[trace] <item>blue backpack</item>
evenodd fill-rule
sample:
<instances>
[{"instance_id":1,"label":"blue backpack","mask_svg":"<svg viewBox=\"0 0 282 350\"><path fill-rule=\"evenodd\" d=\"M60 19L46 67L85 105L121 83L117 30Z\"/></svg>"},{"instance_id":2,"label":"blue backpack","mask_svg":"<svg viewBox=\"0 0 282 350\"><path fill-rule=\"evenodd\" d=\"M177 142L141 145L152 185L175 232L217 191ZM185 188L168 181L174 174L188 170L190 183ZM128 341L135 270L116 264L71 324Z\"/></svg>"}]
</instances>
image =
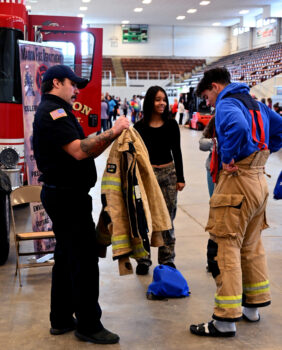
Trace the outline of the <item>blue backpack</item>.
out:
<instances>
[{"instance_id":1,"label":"blue backpack","mask_svg":"<svg viewBox=\"0 0 282 350\"><path fill-rule=\"evenodd\" d=\"M170 297L184 297L189 296L189 288L187 282L181 273L176 269L172 267L164 265L159 265L154 269L153 276L153 282L149 286L147 292L147 299L162 299Z\"/></svg>"},{"instance_id":2,"label":"blue backpack","mask_svg":"<svg viewBox=\"0 0 282 350\"><path fill-rule=\"evenodd\" d=\"M274 199L282 199L282 171L281 171L279 176L278 177L274 190Z\"/></svg>"}]
</instances>

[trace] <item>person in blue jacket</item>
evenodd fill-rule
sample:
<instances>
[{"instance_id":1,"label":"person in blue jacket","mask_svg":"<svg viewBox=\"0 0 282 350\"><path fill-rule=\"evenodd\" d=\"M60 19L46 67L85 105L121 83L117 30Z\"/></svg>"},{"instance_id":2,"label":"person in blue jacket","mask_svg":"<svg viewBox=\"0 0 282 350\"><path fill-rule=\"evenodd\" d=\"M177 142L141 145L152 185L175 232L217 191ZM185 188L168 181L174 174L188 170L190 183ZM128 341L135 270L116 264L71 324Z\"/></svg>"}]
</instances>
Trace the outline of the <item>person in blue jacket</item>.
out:
<instances>
[{"instance_id":1,"label":"person in blue jacket","mask_svg":"<svg viewBox=\"0 0 282 350\"><path fill-rule=\"evenodd\" d=\"M257 308L269 305L271 301L265 255L261 237L261 231L268 227L265 217L265 211L268 194L268 190L264 172L264 167L270 153L277 151L282 147L282 118L263 103L255 101L250 95L248 86L241 83L231 83L230 73L224 68L217 67L206 71L197 88L197 95L206 99L208 104L216 107L215 122L220 170L216 186L213 195L210 200L210 211L206 230L211 234L208 245L209 267L215 280L217 289L215 296L214 312L212 316L213 320L207 323L195 324L190 326L191 333L201 336L222 337L231 337L236 335L236 322L242 318L249 322L257 322L261 319Z\"/></svg>"}]
</instances>

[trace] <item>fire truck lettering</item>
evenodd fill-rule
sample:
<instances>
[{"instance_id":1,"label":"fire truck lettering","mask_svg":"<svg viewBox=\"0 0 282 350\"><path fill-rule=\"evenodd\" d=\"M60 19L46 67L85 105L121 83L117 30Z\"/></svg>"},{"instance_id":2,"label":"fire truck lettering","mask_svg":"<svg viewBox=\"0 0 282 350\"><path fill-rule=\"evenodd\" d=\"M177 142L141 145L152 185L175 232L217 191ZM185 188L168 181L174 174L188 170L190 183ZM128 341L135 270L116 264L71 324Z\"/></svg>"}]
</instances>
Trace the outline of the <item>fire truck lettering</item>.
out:
<instances>
[{"instance_id":1,"label":"fire truck lettering","mask_svg":"<svg viewBox=\"0 0 282 350\"><path fill-rule=\"evenodd\" d=\"M90 112L92 109L92 108L85 105L84 104L82 111L81 109L81 113L85 114L87 116Z\"/></svg>"},{"instance_id":2,"label":"fire truck lettering","mask_svg":"<svg viewBox=\"0 0 282 350\"><path fill-rule=\"evenodd\" d=\"M75 102L73 105L73 110L78 111L79 111L83 114L88 115L92 109L92 108L86 105L83 105L79 102Z\"/></svg>"},{"instance_id":3,"label":"fire truck lettering","mask_svg":"<svg viewBox=\"0 0 282 350\"><path fill-rule=\"evenodd\" d=\"M78 102L74 102L73 107L74 110L76 111L80 111L82 108L82 104Z\"/></svg>"}]
</instances>

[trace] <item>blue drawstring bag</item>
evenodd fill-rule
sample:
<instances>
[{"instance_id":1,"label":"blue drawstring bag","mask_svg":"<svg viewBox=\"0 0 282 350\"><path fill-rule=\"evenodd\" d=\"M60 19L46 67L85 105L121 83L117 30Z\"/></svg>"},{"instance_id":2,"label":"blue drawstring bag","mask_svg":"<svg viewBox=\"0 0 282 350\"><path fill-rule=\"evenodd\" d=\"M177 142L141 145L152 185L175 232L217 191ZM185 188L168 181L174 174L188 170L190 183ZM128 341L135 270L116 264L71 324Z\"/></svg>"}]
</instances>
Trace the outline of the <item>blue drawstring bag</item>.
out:
<instances>
[{"instance_id":1,"label":"blue drawstring bag","mask_svg":"<svg viewBox=\"0 0 282 350\"><path fill-rule=\"evenodd\" d=\"M187 282L181 273L176 269L172 267L164 265L159 265L154 269L153 276L153 282L149 286L147 292L147 299L162 299L170 297L184 297L189 296L189 288Z\"/></svg>"},{"instance_id":2,"label":"blue drawstring bag","mask_svg":"<svg viewBox=\"0 0 282 350\"><path fill-rule=\"evenodd\" d=\"M274 189L274 199L282 199L282 171L281 171Z\"/></svg>"}]
</instances>

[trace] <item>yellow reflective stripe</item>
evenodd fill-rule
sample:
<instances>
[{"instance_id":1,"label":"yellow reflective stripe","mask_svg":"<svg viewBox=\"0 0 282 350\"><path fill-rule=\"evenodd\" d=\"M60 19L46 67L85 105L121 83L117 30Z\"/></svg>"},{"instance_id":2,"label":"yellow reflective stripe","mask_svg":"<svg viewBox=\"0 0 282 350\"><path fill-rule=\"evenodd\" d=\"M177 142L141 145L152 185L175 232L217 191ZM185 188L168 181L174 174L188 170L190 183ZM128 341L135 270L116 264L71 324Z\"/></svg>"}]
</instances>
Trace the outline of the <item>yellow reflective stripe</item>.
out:
<instances>
[{"instance_id":1,"label":"yellow reflective stripe","mask_svg":"<svg viewBox=\"0 0 282 350\"><path fill-rule=\"evenodd\" d=\"M224 304L216 303L215 301L215 305L221 308L236 308L241 307L241 303L233 304Z\"/></svg>"},{"instance_id":2,"label":"yellow reflective stripe","mask_svg":"<svg viewBox=\"0 0 282 350\"><path fill-rule=\"evenodd\" d=\"M128 236L126 235L118 235L116 236L112 236L112 249L115 250L122 249L130 247L130 241Z\"/></svg>"},{"instance_id":3,"label":"yellow reflective stripe","mask_svg":"<svg viewBox=\"0 0 282 350\"><path fill-rule=\"evenodd\" d=\"M220 300L227 300L225 301L230 300L230 301L237 300L242 300L242 295L232 296L220 296L216 294L215 295L215 299Z\"/></svg>"},{"instance_id":4,"label":"yellow reflective stripe","mask_svg":"<svg viewBox=\"0 0 282 350\"><path fill-rule=\"evenodd\" d=\"M269 283L269 282L267 279L266 281L260 282L253 284L245 284L243 285L243 289L244 293L251 295L254 294L259 294L267 292L270 290Z\"/></svg>"},{"instance_id":5,"label":"yellow reflective stripe","mask_svg":"<svg viewBox=\"0 0 282 350\"><path fill-rule=\"evenodd\" d=\"M127 248L130 246L128 243L123 243L125 244L112 244L112 249L115 250Z\"/></svg>"},{"instance_id":6,"label":"yellow reflective stripe","mask_svg":"<svg viewBox=\"0 0 282 350\"><path fill-rule=\"evenodd\" d=\"M140 257L148 256L150 254L144 249L143 244L139 244L141 243L138 244L133 246L133 257L139 258Z\"/></svg>"},{"instance_id":7,"label":"yellow reflective stripe","mask_svg":"<svg viewBox=\"0 0 282 350\"><path fill-rule=\"evenodd\" d=\"M241 306L242 300L242 295L232 296L218 296L216 293L215 295L215 305L221 308L236 308Z\"/></svg>"},{"instance_id":8,"label":"yellow reflective stripe","mask_svg":"<svg viewBox=\"0 0 282 350\"><path fill-rule=\"evenodd\" d=\"M269 280L265 280L267 281L260 282L253 284L244 284L244 288L252 288L265 286L269 286Z\"/></svg>"},{"instance_id":9,"label":"yellow reflective stripe","mask_svg":"<svg viewBox=\"0 0 282 350\"><path fill-rule=\"evenodd\" d=\"M116 182L121 183L121 179L118 177L103 176L102 179L102 181L112 181Z\"/></svg>"},{"instance_id":10,"label":"yellow reflective stripe","mask_svg":"<svg viewBox=\"0 0 282 350\"><path fill-rule=\"evenodd\" d=\"M101 186L102 190L106 190L109 189L114 190L120 192L121 192L121 187L116 185L103 185Z\"/></svg>"},{"instance_id":11,"label":"yellow reflective stripe","mask_svg":"<svg viewBox=\"0 0 282 350\"><path fill-rule=\"evenodd\" d=\"M121 191L121 179L117 177L110 177L104 176L102 179L102 187L101 185L102 190L106 190L108 189L116 191Z\"/></svg>"}]
</instances>

